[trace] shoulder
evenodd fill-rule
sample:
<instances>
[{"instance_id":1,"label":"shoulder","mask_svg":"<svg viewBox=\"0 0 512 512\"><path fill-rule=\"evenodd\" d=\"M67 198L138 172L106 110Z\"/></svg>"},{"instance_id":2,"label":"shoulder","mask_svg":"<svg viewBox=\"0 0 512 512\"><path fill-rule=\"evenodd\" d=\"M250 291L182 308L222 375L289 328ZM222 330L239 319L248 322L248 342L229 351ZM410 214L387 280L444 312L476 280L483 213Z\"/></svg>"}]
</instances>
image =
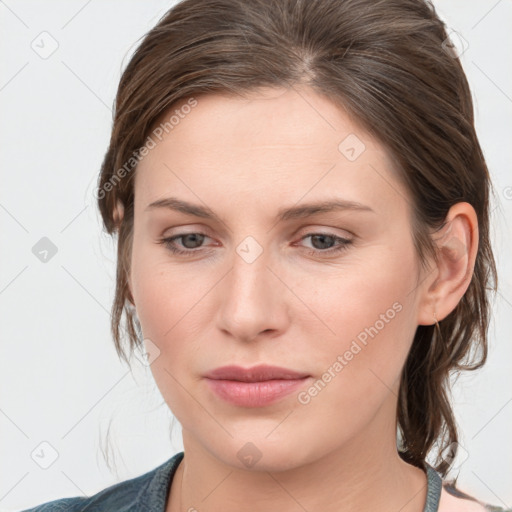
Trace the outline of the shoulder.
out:
<instances>
[{"instance_id":1,"label":"shoulder","mask_svg":"<svg viewBox=\"0 0 512 512\"><path fill-rule=\"evenodd\" d=\"M512 509L506 509L477 500L476 498L465 493L450 484L445 482L442 487L439 504L438 512L512 512Z\"/></svg>"},{"instance_id":2,"label":"shoulder","mask_svg":"<svg viewBox=\"0 0 512 512\"><path fill-rule=\"evenodd\" d=\"M21 512L98 512L108 510L120 510L134 512L141 510L162 510L167 498L167 492L173 475L183 456L184 452L179 452L159 466L139 476L113 485L89 497L80 496L57 499L23 511Z\"/></svg>"}]
</instances>

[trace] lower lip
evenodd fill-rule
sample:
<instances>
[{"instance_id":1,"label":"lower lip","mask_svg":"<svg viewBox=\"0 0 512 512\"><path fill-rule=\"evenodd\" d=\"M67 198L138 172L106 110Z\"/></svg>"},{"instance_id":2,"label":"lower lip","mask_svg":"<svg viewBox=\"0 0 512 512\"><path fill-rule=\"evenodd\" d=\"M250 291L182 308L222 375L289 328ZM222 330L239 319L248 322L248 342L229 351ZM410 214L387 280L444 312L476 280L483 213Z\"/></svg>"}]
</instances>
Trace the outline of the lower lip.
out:
<instances>
[{"instance_id":1,"label":"lower lip","mask_svg":"<svg viewBox=\"0 0 512 512\"><path fill-rule=\"evenodd\" d=\"M249 407L259 407L268 405L288 395L302 386L309 380L309 376L305 378L285 380L286 379L273 380L257 382L246 382L227 380L206 379L211 389L220 397L229 402L238 406Z\"/></svg>"}]
</instances>

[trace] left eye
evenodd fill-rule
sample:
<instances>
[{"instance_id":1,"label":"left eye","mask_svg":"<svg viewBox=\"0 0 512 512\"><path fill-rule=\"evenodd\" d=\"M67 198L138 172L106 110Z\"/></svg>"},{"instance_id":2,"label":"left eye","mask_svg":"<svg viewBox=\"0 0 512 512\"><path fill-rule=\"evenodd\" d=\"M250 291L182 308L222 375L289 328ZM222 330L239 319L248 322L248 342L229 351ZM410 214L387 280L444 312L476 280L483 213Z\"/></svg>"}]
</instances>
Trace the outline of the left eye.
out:
<instances>
[{"instance_id":1,"label":"left eye","mask_svg":"<svg viewBox=\"0 0 512 512\"><path fill-rule=\"evenodd\" d=\"M311 238L311 242L318 245L323 246L327 243L328 245L333 242L338 242L339 245L334 247L335 248L330 247L325 250L321 250L315 249L308 251L311 254L326 254L337 253L347 249L352 242L352 240L347 239L340 237L336 235L325 233L313 233L305 236L300 239L303 240L307 238Z\"/></svg>"},{"instance_id":2,"label":"left eye","mask_svg":"<svg viewBox=\"0 0 512 512\"><path fill-rule=\"evenodd\" d=\"M203 233L184 233L161 239L157 242L164 245L173 253L178 254L189 255L196 252L202 248L200 246L205 238L211 238ZM347 249L350 244L352 244L352 240L346 239L333 234L325 233L310 233L301 238L302 241L307 238L311 238L311 242L315 245L319 245L323 247L310 249L306 248L308 253L313 255L337 253ZM175 241L180 239L185 249L176 248ZM333 243L338 243L338 245L333 247L324 247Z\"/></svg>"}]
</instances>

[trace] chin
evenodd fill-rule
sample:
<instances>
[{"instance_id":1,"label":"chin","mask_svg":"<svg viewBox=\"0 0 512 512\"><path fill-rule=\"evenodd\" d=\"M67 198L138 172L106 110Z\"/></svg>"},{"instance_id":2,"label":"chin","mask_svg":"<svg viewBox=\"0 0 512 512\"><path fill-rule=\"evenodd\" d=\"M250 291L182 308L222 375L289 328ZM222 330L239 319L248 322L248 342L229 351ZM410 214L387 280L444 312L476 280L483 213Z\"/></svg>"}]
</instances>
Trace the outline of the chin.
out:
<instances>
[{"instance_id":1,"label":"chin","mask_svg":"<svg viewBox=\"0 0 512 512\"><path fill-rule=\"evenodd\" d=\"M296 446L289 437L289 443L285 444L280 441L276 443L271 442L263 436L252 441L232 440L229 446L223 446L213 452L215 456L224 461L225 464L230 465L240 470L256 472L278 472L290 470L300 466L306 463L307 455L301 447L302 443L297 440ZM231 455L226 458L227 453Z\"/></svg>"}]
</instances>

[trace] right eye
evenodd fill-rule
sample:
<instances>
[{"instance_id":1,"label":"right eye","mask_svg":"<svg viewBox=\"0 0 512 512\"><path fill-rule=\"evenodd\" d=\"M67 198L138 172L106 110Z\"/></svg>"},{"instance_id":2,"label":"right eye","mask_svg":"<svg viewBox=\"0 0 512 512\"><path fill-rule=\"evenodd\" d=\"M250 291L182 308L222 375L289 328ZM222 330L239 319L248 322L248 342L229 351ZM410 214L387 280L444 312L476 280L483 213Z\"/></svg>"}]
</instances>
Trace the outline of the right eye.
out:
<instances>
[{"instance_id":1,"label":"right eye","mask_svg":"<svg viewBox=\"0 0 512 512\"><path fill-rule=\"evenodd\" d=\"M202 242L205 237L209 238L206 234L197 232L199 233L183 233L160 239L158 243L162 244L169 250L174 254L184 255L196 253L201 247L197 250L194 246ZM182 239L182 245L185 245L185 250L175 246L177 239ZM194 247L186 247L191 244Z\"/></svg>"}]
</instances>

